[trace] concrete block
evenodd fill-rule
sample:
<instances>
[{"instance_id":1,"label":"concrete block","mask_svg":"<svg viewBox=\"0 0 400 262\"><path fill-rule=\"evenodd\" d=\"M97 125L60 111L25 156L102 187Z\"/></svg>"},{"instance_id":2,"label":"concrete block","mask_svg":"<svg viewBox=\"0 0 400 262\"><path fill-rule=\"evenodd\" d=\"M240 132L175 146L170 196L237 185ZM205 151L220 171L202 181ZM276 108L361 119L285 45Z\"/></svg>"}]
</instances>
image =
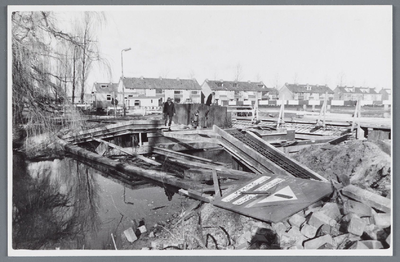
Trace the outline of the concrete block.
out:
<instances>
[{"instance_id":1,"label":"concrete block","mask_svg":"<svg viewBox=\"0 0 400 262\"><path fill-rule=\"evenodd\" d=\"M366 225L364 221L360 218L355 216L355 217L352 218L349 223L348 226L347 230L348 232L358 236L361 236L363 233Z\"/></svg>"},{"instance_id":2,"label":"concrete block","mask_svg":"<svg viewBox=\"0 0 400 262\"><path fill-rule=\"evenodd\" d=\"M310 217L308 224L315 227L315 228L319 228L321 225L326 224L331 225L329 226L334 226L337 224L335 220L328 216L323 213L319 212L314 212Z\"/></svg>"},{"instance_id":3,"label":"concrete block","mask_svg":"<svg viewBox=\"0 0 400 262\"><path fill-rule=\"evenodd\" d=\"M305 241L304 244L304 248L307 249L317 249L326 244L334 245L333 244L333 240L331 236L329 235L325 235L320 237Z\"/></svg>"},{"instance_id":4,"label":"concrete block","mask_svg":"<svg viewBox=\"0 0 400 262\"><path fill-rule=\"evenodd\" d=\"M326 215L335 220L337 220L341 217L341 213L339 208L337 204L335 203L333 203L329 202L331 203L327 203L318 211Z\"/></svg>"},{"instance_id":5,"label":"concrete block","mask_svg":"<svg viewBox=\"0 0 400 262\"><path fill-rule=\"evenodd\" d=\"M309 238L313 238L315 237L317 232L317 228L316 228L312 226L307 224L303 224L303 225L300 232L306 237Z\"/></svg>"},{"instance_id":6,"label":"concrete block","mask_svg":"<svg viewBox=\"0 0 400 262\"><path fill-rule=\"evenodd\" d=\"M359 241L355 242L349 249L369 249L368 246L367 246L361 242Z\"/></svg>"},{"instance_id":7,"label":"concrete block","mask_svg":"<svg viewBox=\"0 0 400 262\"><path fill-rule=\"evenodd\" d=\"M370 249L382 249L383 247L382 243L380 241L374 240L362 240L364 241L359 241L365 245Z\"/></svg>"},{"instance_id":8,"label":"concrete block","mask_svg":"<svg viewBox=\"0 0 400 262\"><path fill-rule=\"evenodd\" d=\"M375 208L384 212L389 213L391 212L391 201L389 198L383 197L379 195L369 191L365 190L353 185L348 185L342 189L342 194L365 204L371 207Z\"/></svg>"},{"instance_id":9,"label":"concrete block","mask_svg":"<svg viewBox=\"0 0 400 262\"><path fill-rule=\"evenodd\" d=\"M289 218L289 222L291 226L295 226L299 228L300 228L303 223L304 223L306 219L304 217L297 214L295 214Z\"/></svg>"},{"instance_id":10,"label":"concrete block","mask_svg":"<svg viewBox=\"0 0 400 262\"><path fill-rule=\"evenodd\" d=\"M390 214L382 213L378 213L373 216L373 220L375 225L380 228L386 228L390 226L391 226L391 216Z\"/></svg>"},{"instance_id":11,"label":"concrete block","mask_svg":"<svg viewBox=\"0 0 400 262\"><path fill-rule=\"evenodd\" d=\"M372 208L369 206L357 201L354 201L349 199L343 204L343 208L344 214L353 213L357 214L359 217L368 216L372 216Z\"/></svg>"}]
</instances>

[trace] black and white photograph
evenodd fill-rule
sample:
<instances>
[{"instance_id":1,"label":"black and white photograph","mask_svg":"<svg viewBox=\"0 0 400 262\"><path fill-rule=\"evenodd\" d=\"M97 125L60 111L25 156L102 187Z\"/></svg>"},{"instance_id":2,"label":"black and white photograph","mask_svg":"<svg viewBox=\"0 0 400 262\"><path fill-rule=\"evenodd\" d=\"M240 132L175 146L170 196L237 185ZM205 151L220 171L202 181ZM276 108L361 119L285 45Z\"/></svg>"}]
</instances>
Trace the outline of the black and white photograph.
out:
<instances>
[{"instance_id":1,"label":"black and white photograph","mask_svg":"<svg viewBox=\"0 0 400 262\"><path fill-rule=\"evenodd\" d=\"M388 5L223 5L41 6L15 5L7 9L8 123L8 256L349 256L393 256L392 132L393 120L393 7Z\"/></svg>"}]
</instances>

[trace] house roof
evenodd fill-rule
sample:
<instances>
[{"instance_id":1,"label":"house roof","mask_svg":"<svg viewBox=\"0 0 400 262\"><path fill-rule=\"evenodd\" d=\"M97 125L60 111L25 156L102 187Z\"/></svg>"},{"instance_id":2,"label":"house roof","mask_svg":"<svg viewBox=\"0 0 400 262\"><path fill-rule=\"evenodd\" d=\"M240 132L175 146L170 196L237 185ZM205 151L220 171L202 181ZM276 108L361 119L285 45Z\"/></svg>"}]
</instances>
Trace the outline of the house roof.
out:
<instances>
[{"instance_id":1,"label":"house roof","mask_svg":"<svg viewBox=\"0 0 400 262\"><path fill-rule=\"evenodd\" d=\"M261 91L259 92L266 91L271 91L274 89L272 88L267 88L264 84L263 82L249 82L251 81L246 82L234 81L212 80L206 80L206 83L210 86L211 90L216 91Z\"/></svg>"},{"instance_id":2,"label":"house roof","mask_svg":"<svg viewBox=\"0 0 400 262\"><path fill-rule=\"evenodd\" d=\"M333 94L334 92L326 85L319 85L299 84L290 84L286 83L285 86L293 93L316 93L325 94L323 93Z\"/></svg>"},{"instance_id":3,"label":"house roof","mask_svg":"<svg viewBox=\"0 0 400 262\"><path fill-rule=\"evenodd\" d=\"M377 94L377 92L373 89L375 88L363 87L357 87L337 86L336 90L339 92L344 93L361 94Z\"/></svg>"},{"instance_id":4,"label":"house roof","mask_svg":"<svg viewBox=\"0 0 400 262\"><path fill-rule=\"evenodd\" d=\"M100 93L110 93L117 92L118 83L94 83L94 87L93 92Z\"/></svg>"},{"instance_id":5,"label":"house roof","mask_svg":"<svg viewBox=\"0 0 400 262\"><path fill-rule=\"evenodd\" d=\"M145 78L142 77L138 78L123 78L123 83L126 89L147 89L178 90L201 90L201 87L195 79L178 79L156 78Z\"/></svg>"},{"instance_id":6,"label":"house roof","mask_svg":"<svg viewBox=\"0 0 400 262\"><path fill-rule=\"evenodd\" d=\"M381 89L380 93L384 93L391 94L392 92L392 90L390 89L385 88Z\"/></svg>"}]
</instances>

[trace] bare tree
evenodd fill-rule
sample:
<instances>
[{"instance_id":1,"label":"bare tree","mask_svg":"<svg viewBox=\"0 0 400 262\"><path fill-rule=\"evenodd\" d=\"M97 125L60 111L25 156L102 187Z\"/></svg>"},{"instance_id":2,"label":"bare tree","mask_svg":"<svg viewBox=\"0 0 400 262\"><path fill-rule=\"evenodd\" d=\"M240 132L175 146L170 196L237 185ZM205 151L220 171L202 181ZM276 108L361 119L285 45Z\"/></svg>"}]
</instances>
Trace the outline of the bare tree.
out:
<instances>
[{"instance_id":1,"label":"bare tree","mask_svg":"<svg viewBox=\"0 0 400 262\"><path fill-rule=\"evenodd\" d=\"M235 68L234 71L234 80L236 81L240 81L242 79L243 69L240 63L238 63Z\"/></svg>"}]
</instances>

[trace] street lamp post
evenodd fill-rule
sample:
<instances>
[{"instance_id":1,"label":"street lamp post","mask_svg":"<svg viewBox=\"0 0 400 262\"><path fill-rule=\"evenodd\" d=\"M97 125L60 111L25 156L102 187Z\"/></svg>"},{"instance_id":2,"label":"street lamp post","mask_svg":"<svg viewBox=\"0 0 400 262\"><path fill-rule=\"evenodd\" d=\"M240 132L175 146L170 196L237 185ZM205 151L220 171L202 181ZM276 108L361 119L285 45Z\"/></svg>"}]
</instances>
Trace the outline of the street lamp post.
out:
<instances>
[{"instance_id":1,"label":"street lamp post","mask_svg":"<svg viewBox=\"0 0 400 262\"><path fill-rule=\"evenodd\" d=\"M121 79L122 81L124 77L123 70L123 52L128 51L132 50L130 49L132 48L127 48L122 50L121 51ZM123 96L123 112L124 116L126 116L126 112L125 101L124 88L125 90L124 86L122 86Z\"/></svg>"}]
</instances>

